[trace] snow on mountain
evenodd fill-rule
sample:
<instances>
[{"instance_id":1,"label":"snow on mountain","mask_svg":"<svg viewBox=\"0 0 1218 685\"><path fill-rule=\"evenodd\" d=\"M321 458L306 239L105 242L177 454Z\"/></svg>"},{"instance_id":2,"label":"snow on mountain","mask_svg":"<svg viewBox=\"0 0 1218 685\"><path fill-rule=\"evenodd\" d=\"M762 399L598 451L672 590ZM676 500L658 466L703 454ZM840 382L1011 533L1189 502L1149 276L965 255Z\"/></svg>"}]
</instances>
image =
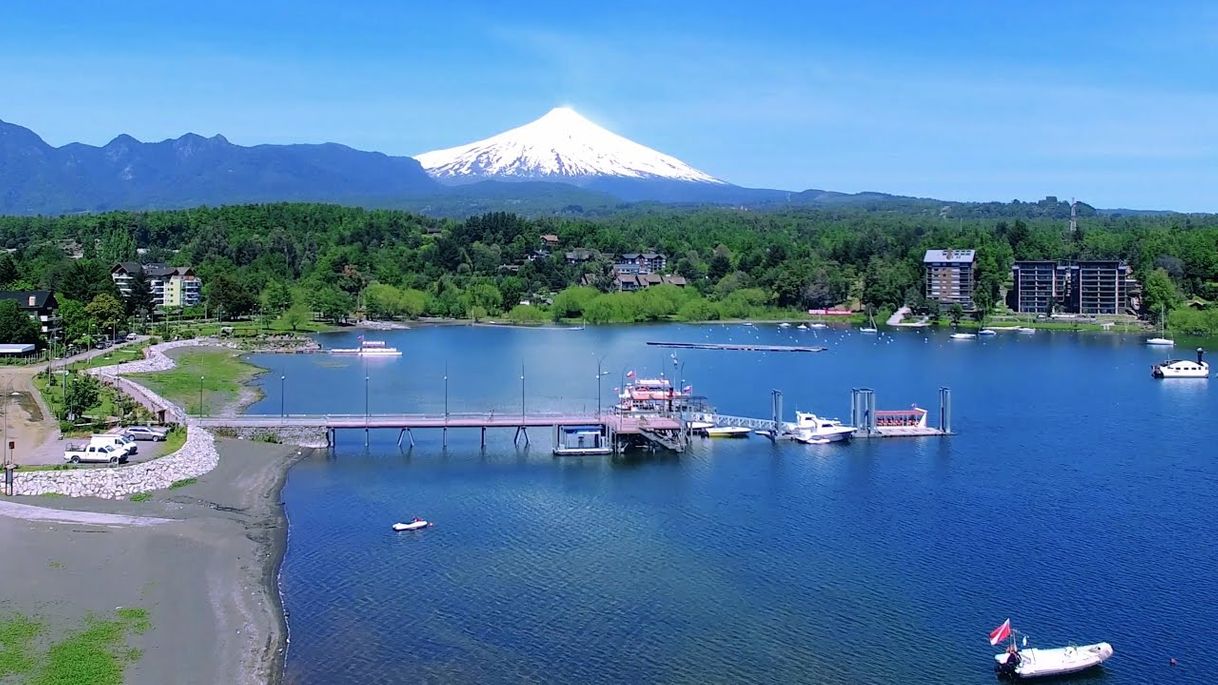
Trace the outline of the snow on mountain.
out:
<instances>
[{"instance_id":1,"label":"snow on mountain","mask_svg":"<svg viewBox=\"0 0 1218 685\"><path fill-rule=\"evenodd\" d=\"M486 139L464 145L419 154L414 157L431 176L443 180L481 179L486 178L576 181L607 177L719 184L723 182L674 158L620 136L589 121L570 108L560 107L552 110L537 120Z\"/></svg>"}]
</instances>

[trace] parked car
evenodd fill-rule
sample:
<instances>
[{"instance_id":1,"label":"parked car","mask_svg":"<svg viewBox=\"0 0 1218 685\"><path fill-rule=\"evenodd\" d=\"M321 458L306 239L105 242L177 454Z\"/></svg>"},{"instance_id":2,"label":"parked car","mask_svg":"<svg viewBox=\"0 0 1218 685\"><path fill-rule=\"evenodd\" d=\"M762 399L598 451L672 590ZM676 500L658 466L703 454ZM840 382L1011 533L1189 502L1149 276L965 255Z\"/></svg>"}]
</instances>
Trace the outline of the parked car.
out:
<instances>
[{"instance_id":1,"label":"parked car","mask_svg":"<svg viewBox=\"0 0 1218 685\"><path fill-rule=\"evenodd\" d=\"M104 434L91 436L90 445L107 445L112 446L123 453L124 457L136 454L139 450L134 437L124 433L118 434Z\"/></svg>"},{"instance_id":2,"label":"parked car","mask_svg":"<svg viewBox=\"0 0 1218 685\"><path fill-rule=\"evenodd\" d=\"M129 333L125 336L125 340L129 342L137 340L138 336L136 333Z\"/></svg>"},{"instance_id":3,"label":"parked car","mask_svg":"<svg viewBox=\"0 0 1218 685\"><path fill-rule=\"evenodd\" d=\"M103 463L116 464L127 461L127 455L113 445L92 444L80 446L69 445L65 451L64 456L65 461L72 463Z\"/></svg>"},{"instance_id":4,"label":"parked car","mask_svg":"<svg viewBox=\"0 0 1218 685\"><path fill-rule=\"evenodd\" d=\"M138 441L162 441L166 440L168 431L158 428L147 426L131 426L126 429L126 433Z\"/></svg>"},{"instance_id":5,"label":"parked car","mask_svg":"<svg viewBox=\"0 0 1218 685\"><path fill-rule=\"evenodd\" d=\"M95 349L106 349L108 348L113 344L109 341L104 339L98 341L95 345Z\"/></svg>"}]
</instances>

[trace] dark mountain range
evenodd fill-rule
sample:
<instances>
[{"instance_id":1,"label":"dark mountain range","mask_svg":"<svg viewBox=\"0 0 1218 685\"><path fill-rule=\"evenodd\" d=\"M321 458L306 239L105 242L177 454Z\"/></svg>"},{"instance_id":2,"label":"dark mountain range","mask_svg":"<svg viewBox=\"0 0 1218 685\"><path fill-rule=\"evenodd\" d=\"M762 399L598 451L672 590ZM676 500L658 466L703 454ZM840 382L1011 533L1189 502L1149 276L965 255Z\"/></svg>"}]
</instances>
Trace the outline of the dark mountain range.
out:
<instances>
[{"instance_id":1,"label":"dark mountain range","mask_svg":"<svg viewBox=\"0 0 1218 685\"><path fill-rule=\"evenodd\" d=\"M57 148L49 145L29 129L0 121L0 214L56 214L117 209L148 209L274 201L324 201L348 204L380 204L389 199L433 194L440 188L413 159L355 150L339 144L238 146L219 136L206 138L193 134L154 143L144 143L124 134L102 147L73 143Z\"/></svg>"}]
</instances>

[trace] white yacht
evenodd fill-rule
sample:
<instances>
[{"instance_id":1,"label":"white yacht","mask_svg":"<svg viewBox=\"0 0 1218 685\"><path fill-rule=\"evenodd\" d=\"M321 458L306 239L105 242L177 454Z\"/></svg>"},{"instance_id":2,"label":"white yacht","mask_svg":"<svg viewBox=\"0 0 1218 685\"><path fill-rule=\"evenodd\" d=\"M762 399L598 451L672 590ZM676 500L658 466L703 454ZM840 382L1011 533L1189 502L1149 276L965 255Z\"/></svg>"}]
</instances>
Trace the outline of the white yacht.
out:
<instances>
[{"instance_id":1,"label":"white yacht","mask_svg":"<svg viewBox=\"0 0 1218 685\"><path fill-rule=\"evenodd\" d=\"M361 337L361 345L357 348L334 348L330 350L330 354L350 354L362 356L382 357L387 356L401 356L402 352L393 347L387 346L385 342L379 341L363 340Z\"/></svg>"},{"instance_id":2,"label":"white yacht","mask_svg":"<svg viewBox=\"0 0 1218 685\"><path fill-rule=\"evenodd\" d=\"M1174 346L1174 341L1175 340L1163 337L1154 337L1146 340L1146 344L1152 346Z\"/></svg>"},{"instance_id":3,"label":"white yacht","mask_svg":"<svg viewBox=\"0 0 1218 685\"><path fill-rule=\"evenodd\" d=\"M1152 365L1152 376L1156 378L1208 378L1210 374L1209 364L1204 359L1204 350L1198 347L1196 361L1188 360L1169 360Z\"/></svg>"},{"instance_id":4,"label":"white yacht","mask_svg":"<svg viewBox=\"0 0 1218 685\"><path fill-rule=\"evenodd\" d=\"M839 420L822 418L812 413L796 411L796 423L788 423L785 427L794 439L803 442L813 443L843 441L848 440L855 431L855 427L843 425Z\"/></svg>"}]
</instances>

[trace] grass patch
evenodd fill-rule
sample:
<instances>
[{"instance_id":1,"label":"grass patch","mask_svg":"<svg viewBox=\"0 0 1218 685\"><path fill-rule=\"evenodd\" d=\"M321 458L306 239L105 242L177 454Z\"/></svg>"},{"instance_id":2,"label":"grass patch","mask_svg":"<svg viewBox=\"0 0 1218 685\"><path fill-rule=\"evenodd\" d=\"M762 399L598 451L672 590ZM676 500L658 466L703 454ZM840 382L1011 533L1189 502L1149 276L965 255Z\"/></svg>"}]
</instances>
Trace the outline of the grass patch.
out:
<instances>
[{"instance_id":1,"label":"grass patch","mask_svg":"<svg viewBox=\"0 0 1218 685\"><path fill-rule=\"evenodd\" d=\"M150 492L140 492L130 496L129 500L133 502L142 502L150 500L152 496Z\"/></svg>"},{"instance_id":2,"label":"grass patch","mask_svg":"<svg viewBox=\"0 0 1218 685\"><path fill-rule=\"evenodd\" d=\"M104 353L83 362L73 364L72 369L87 369L120 364L145 359L143 351L148 345L147 341L136 345L128 345L121 347L110 348Z\"/></svg>"},{"instance_id":3,"label":"grass patch","mask_svg":"<svg viewBox=\"0 0 1218 685\"><path fill-rule=\"evenodd\" d=\"M127 634L145 632L150 626L147 611L140 609L119 609L114 619L105 620L93 618L87 619L85 628L51 645L29 682L33 685L66 685L78 683L89 683L97 685L118 685L122 683L125 666L140 657L140 651L125 646Z\"/></svg>"},{"instance_id":4,"label":"grass patch","mask_svg":"<svg viewBox=\"0 0 1218 685\"><path fill-rule=\"evenodd\" d=\"M0 679L15 675L26 674L33 670L37 662L31 650L32 642L43 630L42 624L26 616L16 615L0 621Z\"/></svg>"},{"instance_id":5,"label":"grass patch","mask_svg":"<svg viewBox=\"0 0 1218 685\"><path fill-rule=\"evenodd\" d=\"M180 426L175 426L166 436L164 454L169 455L181 449L186 440L187 434L187 428Z\"/></svg>"},{"instance_id":6,"label":"grass patch","mask_svg":"<svg viewBox=\"0 0 1218 685\"><path fill-rule=\"evenodd\" d=\"M197 483L198 478L192 477L175 481L170 485L169 489L177 489L189 486Z\"/></svg>"},{"instance_id":7,"label":"grass patch","mask_svg":"<svg viewBox=\"0 0 1218 685\"><path fill-rule=\"evenodd\" d=\"M260 368L241 360L238 353L224 349L196 349L183 351L175 356L177 366L173 369L160 372L132 374L131 377L171 401L186 408L190 414L214 414L237 399L244 383L261 372Z\"/></svg>"}]
</instances>

